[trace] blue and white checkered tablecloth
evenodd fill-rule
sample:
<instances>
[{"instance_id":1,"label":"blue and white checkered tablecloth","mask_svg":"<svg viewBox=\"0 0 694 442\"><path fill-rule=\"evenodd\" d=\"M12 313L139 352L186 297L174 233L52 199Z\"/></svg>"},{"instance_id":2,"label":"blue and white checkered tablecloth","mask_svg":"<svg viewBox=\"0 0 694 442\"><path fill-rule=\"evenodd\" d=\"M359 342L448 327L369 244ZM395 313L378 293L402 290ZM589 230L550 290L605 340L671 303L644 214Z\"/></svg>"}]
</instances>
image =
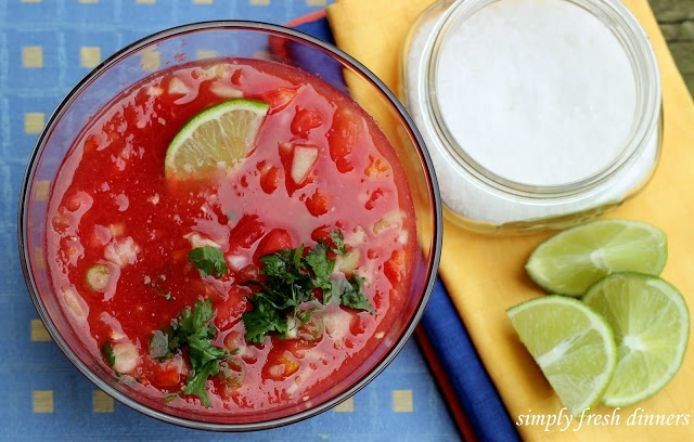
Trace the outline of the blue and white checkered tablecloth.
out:
<instances>
[{"instance_id":1,"label":"blue and white checkered tablecloth","mask_svg":"<svg viewBox=\"0 0 694 442\"><path fill-rule=\"evenodd\" d=\"M0 440L223 440L333 440L337 441L392 440L456 440L458 435L415 342L410 342L390 367L370 385L352 399L323 415L289 427L261 432L229 435L182 429L143 416L112 400L83 377L51 342L30 301L22 278L17 251L16 232L17 202L20 185L29 156L46 121L61 99L92 67L124 45L154 31L189 22L225 18L251 19L282 23L325 6L327 0L0 0L0 244L3 250L0 256Z\"/></svg>"}]
</instances>

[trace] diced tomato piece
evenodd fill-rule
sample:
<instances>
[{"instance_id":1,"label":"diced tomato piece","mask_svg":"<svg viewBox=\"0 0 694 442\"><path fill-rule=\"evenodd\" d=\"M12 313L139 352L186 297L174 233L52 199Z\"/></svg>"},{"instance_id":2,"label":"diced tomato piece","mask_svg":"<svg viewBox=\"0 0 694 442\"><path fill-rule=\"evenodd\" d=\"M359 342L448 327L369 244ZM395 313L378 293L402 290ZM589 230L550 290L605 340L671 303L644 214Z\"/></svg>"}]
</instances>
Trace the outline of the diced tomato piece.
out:
<instances>
[{"instance_id":1,"label":"diced tomato piece","mask_svg":"<svg viewBox=\"0 0 694 442\"><path fill-rule=\"evenodd\" d=\"M282 177L282 172L279 168L272 166L268 166L261 171L260 182L261 187L264 192L268 194L272 194L277 188Z\"/></svg>"},{"instance_id":2,"label":"diced tomato piece","mask_svg":"<svg viewBox=\"0 0 694 442\"><path fill-rule=\"evenodd\" d=\"M231 83L236 86L239 86L241 82L242 73L241 69L236 69L232 74L230 78Z\"/></svg>"},{"instance_id":3,"label":"diced tomato piece","mask_svg":"<svg viewBox=\"0 0 694 442\"><path fill-rule=\"evenodd\" d=\"M282 351L282 353L278 355L271 355L268 359L268 363L266 367L267 376L274 380L284 380L298 371L300 367L299 363L291 353L287 351Z\"/></svg>"},{"instance_id":4,"label":"diced tomato piece","mask_svg":"<svg viewBox=\"0 0 694 442\"><path fill-rule=\"evenodd\" d=\"M384 195L384 191L380 188L378 188L372 192L371 193L368 200L367 200L365 204L365 208L368 210L372 210L375 206L378 199Z\"/></svg>"},{"instance_id":5,"label":"diced tomato piece","mask_svg":"<svg viewBox=\"0 0 694 442\"><path fill-rule=\"evenodd\" d=\"M183 365L183 362L179 355L175 357L158 363L153 366L151 380L152 384L159 388L175 388L180 384Z\"/></svg>"},{"instance_id":6,"label":"diced tomato piece","mask_svg":"<svg viewBox=\"0 0 694 442\"><path fill-rule=\"evenodd\" d=\"M293 146L291 142L283 142L278 145L280 155L283 156L287 156L292 152L293 148Z\"/></svg>"},{"instance_id":7,"label":"diced tomato piece","mask_svg":"<svg viewBox=\"0 0 694 442\"><path fill-rule=\"evenodd\" d=\"M223 225L227 224L229 222L229 218L227 214L223 212L221 208L217 205L212 205L211 209L213 213L217 216L218 222Z\"/></svg>"},{"instance_id":8,"label":"diced tomato piece","mask_svg":"<svg viewBox=\"0 0 694 442\"><path fill-rule=\"evenodd\" d=\"M335 230L342 230L338 227L326 225L317 228L312 231L311 236L312 239L317 242L321 242L325 243L331 247L336 249L336 245L332 239L330 233ZM348 251L352 248L348 245L345 246Z\"/></svg>"},{"instance_id":9,"label":"diced tomato piece","mask_svg":"<svg viewBox=\"0 0 694 442\"><path fill-rule=\"evenodd\" d=\"M262 97L265 101L269 103L271 108L269 113L272 114L279 111L283 109L293 100L297 93L297 89L285 88L278 88L278 89L268 92L262 95Z\"/></svg>"},{"instance_id":10,"label":"diced tomato piece","mask_svg":"<svg viewBox=\"0 0 694 442\"><path fill-rule=\"evenodd\" d=\"M348 155L352 152L353 148L357 141L360 130L360 118L352 109L345 107L341 107L336 111L334 115L331 129L328 136L329 140L331 157L334 161Z\"/></svg>"},{"instance_id":11,"label":"diced tomato piece","mask_svg":"<svg viewBox=\"0 0 694 442\"><path fill-rule=\"evenodd\" d=\"M220 329L223 329L234 323L247 308L247 303L246 296L250 294L249 289L234 284L229 291L227 298L219 303L215 304L216 313L214 321Z\"/></svg>"},{"instance_id":12,"label":"diced tomato piece","mask_svg":"<svg viewBox=\"0 0 694 442\"><path fill-rule=\"evenodd\" d=\"M279 250L291 248L293 247L293 241L288 231L284 229L273 229L261 240L254 255L254 259L257 263L260 257L273 253Z\"/></svg>"},{"instance_id":13,"label":"diced tomato piece","mask_svg":"<svg viewBox=\"0 0 694 442\"><path fill-rule=\"evenodd\" d=\"M328 213L330 201L329 197L319 190L316 190L306 201L306 206L309 212L314 216L320 216Z\"/></svg>"},{"instance_id":14,"label":"diced tomato piece","mask_svg":"<svg viewBox=\"0 0 694 442\"><path fill-rule=\"evenodd\" d=\"M323 121L321 115L317 110L308 108L301 108L297 107L296 112L291 124L291 129L292 133L306 138L311 130L321 126Z\"/></svg>"},{"instance_id":15,"label":"diced tomato piece","mask_svg":"<svg viewBox=\"0 0 694 442\"><path fill-rule=\"evenodd\" d=\"M350 333L355 336L360 335L367 331L368 326L367 322L370 320L366 319L359 315L356 315L350 323Z\"/></svg>"},{"instance_id":16,"label":"diced tomato piece","mask_svg":"<svg viewBox=\"0 0 694 442\"><path fill-rule=\"evenodd\" d=\"M336 228L330 226L324 225L326 226L321 226L313 230L311 234L312 239L317 242L330 242L331 240L330 236L330 232Z\"/></svg>"},{"instance_id":17,"label":"diced tomato piece","mask_svg":"<svg viewBox=\"0 0 694 442\"><path fill-rule=\"evenodd\" d=\"M265 232L264 225L258 218L256 215L244 215L238 222L230 233L230 249L237 247L249 249L256 241L262 237Z\"/></svg>"},{"instance_id":18,"label":"diced tomato piece","mask_svg":"<svg viewBox=\"0 0 694 442\"><path fill-rule=\"evenodd\" d=\"M340 157L335 160L336 168L337 166L338 171L342 173L346 173L351 171L355 168L354 167L351 162L347 157Z\"/></svg>"},{"instance_id":19,"label":"diced tomato piece","mask_svg":"<svg viewBox=\"0 0 694 442\"><path fill-rule=\"evenodd\" d=\"M391 283L391 284L395 286L401 282L404 276L405 266L405 253L402 251L397 251L397 250L392 253L390 257L384 264L384 273Z\"/></svg>"},{"instance_id":20,"label":"diced tomato piece","mask_svg":"<svg viewBox=\"0 0 694 442\"><path fill-rule=\"evenodd\" d=\"M151 381L154 385L160 388L174 387L178 385L180 381L180 371L175 367L167 365L155 371L152 376Z\"/></svg>"}]
</instances>

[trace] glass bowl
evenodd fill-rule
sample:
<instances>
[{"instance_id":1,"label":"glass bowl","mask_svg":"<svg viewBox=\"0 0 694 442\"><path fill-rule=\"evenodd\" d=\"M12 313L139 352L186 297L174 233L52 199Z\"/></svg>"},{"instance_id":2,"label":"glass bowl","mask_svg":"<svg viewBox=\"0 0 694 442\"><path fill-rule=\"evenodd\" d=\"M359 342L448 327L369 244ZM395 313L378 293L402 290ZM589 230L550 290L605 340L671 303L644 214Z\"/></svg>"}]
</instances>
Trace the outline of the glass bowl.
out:
<instances>
[{"instance_id":1,"label":"glass bowl","mask_svg":"<svg viewBox=\"0 0 694 442\"><path fill-rule=\"evenodd\" d=\"M327 410L356 393L382 371L401 350L412 333L425 307L436 275L441 243L441 208L434 170L419 133L404 108L382 82L361 64L337 48L297 31L279 26L246 21L216 21L186 25L158 32L124 48L99 65L70 92L54 113L41 136L30 160L21 192L19 215L19 251L28 290L41 318L54 341L77 368L100 388L121 402L143 413L167 422L198 429L229 431L258 430L293 423ZM61 192L53 184L68 151L92 115L124 89L159 70L211 56L216 57L241 57L276 61L298 67L347 93L373 117L394 148L407 176L414 203L419 246L413 269L413 277L401 318L357 369L344 375L335 385L302 403L279 406L273 409L230 414L185 410L135 390L126 383L118 380L89 350L66 316L53 288L45 248L48 210L53 192Z\"/></svg>"}]
</instances>

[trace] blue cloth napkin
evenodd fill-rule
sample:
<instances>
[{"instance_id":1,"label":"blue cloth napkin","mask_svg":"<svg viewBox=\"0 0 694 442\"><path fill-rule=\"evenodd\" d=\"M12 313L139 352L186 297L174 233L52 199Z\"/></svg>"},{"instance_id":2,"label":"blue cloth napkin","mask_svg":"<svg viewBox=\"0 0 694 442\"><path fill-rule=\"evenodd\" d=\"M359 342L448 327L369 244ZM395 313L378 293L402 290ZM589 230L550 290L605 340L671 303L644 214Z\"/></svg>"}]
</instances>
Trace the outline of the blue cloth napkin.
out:
<instances>
[{"instance_id":1,"label":"blue cloth napkin","mask_svg":"<svg viewBox=\"0 0 694 442\"><path fill-rule=\"evenodd\" d=\"M477 437L484 441L518 441L519 436L497 392L476 351L464 326L441 281L437 279L429 304L422 319L421 324L427 335L428 339L448 377L449 382ZM297 25L296 29L331 43L335 43L326 18ZM328 64L325 69L327 75L333 75L335 66Z\"/></svg>"},{"instance_id":2,"label":"blue cloth napkin","mask_svg":"<svg viewBox=\"0 0 694 442\"><path fill-rule=\"evenodd\" d=\"M437 278L429 303L421 322L429 341L446 373L457 398L478 438L483 441L517 441L519 437L507 411L504 406L476 351L464 326L441 281Z\"/></svg>"}]
</instances>

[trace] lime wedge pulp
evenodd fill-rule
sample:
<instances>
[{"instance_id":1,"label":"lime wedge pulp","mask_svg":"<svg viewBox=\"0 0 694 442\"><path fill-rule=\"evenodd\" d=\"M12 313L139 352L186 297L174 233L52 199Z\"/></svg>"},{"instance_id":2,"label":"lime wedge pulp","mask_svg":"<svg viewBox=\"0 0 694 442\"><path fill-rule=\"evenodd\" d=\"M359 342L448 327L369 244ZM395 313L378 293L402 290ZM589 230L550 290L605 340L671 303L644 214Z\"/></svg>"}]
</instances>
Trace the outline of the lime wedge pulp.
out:
<instances>
[{"instance_id":1,"label":"lime wedge pulp","mask_svg":"<svg viewBox=\"0 0 694 442\"><path fill-rule=\"evenodd\" d=\"M535 249L526 265L527 272L534 281L549 292L581 297L592 284L612 273L623 271L631 271L659 276L665 264L667 257L667 242L664 232L650 225L642 222L619 220L604 220L593 222L566 230L551 237L542 243Z\"/></svg>"},{"instance_id":2,"label":"lime wedge pulp","mask_svg":"<svg viewBox=\"0 0 694 442\"><path fill-rule=\"evenodd\" d=\"M616 362L616 349L611 329L603 319L580 301L557 295L551 295L531 300L512 307L507 312L519 337L538 365L563 404L575 415L599 402L612 377Z\"/></svg>"},{"instance_id":3,"label":"lime wedge pulp","mask_svg":"<svg viewBox=\"0 0 694 442\"><path fill-rule=\"evenodd\" d=\"M222 169L234 168L244 159L253 147L262 122L270 105L260 101L241 99L237 99L224 102L203 111L187 122L174 138L167 149L165 161L165 173L168 178L201 178Z\"/></svg>"},{"instance_id":4,"label":"lime wedge pulp","mask_svg":"<svg viewBox=\"0 0 694 442\"><path fill-rule=\"evenodd\" d=\"M672 285L659 278L641 274L627 273L617 273L602 280L590 288L583 300L590 307L605 318L612 328L614 332L618 350L618 361L614 376L603 398L604 404L615 407L628 406L649 397L664 387L675 374L681 365L687 345L689 330L689 313L683 297Z\"/></svg>"}]
</instances>

